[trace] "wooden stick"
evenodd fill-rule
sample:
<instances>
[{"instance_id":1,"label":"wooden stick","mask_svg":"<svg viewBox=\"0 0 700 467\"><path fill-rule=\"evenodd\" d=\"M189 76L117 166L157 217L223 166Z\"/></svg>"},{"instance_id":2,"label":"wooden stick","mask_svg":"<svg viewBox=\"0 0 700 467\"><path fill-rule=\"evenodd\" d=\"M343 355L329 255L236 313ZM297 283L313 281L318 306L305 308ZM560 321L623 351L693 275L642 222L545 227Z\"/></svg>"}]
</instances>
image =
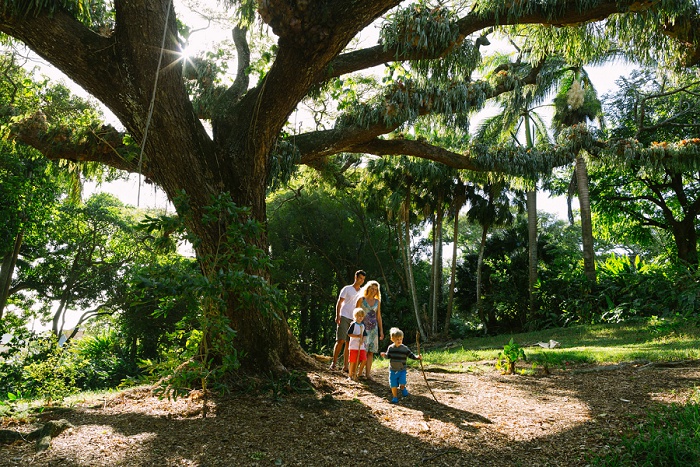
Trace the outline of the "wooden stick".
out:
<instances>
[{"instance_id":1,"label":"wooden stick","mask_svg":"<svg viewBox=\"0 0 700 467\"><path fill-rule=\"evenodd\" d=\"M435 401L439 403L429 384L424 370L423 363L422 359L420 359L420 365L421 369L426 385L428 388ZM417 351L420 356L420 335L419 331L416 331L416 339Z\"/></svg>"},{"instance_id":2,"label":"wooden stick","mask_svg":"<svg viewBox=\"0 0 700 467\"><path fill-rule=\"evenodd\" d=\"M355 376L359 379L360 370L361 352L361 348L363 344L363 341L365 329L365 325L363 323L361 326L360 339L359 343L357 361L357 365L356 369L357 373Z\"/></svg>"}]
</instances>

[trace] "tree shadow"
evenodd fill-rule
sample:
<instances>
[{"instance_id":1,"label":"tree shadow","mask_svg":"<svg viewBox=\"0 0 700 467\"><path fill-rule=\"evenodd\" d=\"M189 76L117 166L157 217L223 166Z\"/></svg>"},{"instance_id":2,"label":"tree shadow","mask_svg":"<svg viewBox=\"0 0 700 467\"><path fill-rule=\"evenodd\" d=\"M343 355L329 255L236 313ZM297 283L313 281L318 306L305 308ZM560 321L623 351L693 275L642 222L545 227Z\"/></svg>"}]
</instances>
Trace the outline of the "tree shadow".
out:
<instances>
[{"instance_id":1,"label":"tree shadow","mask_svg":"<svg viewBox=\"0 0 700 467\"><path fill-rule=\"evenodd\" d=\"M491 420L479 414L455 408L440 401L437 397L433 398L432 394L426 389L427 394L414 392L413 388L417 385L425 385L424 380L414 383L408 380L410 392L408 397L399 397L399 406L421 411L426 419L437 419L452 424L463 431L474 431L478 429L472 424L490 424ZM391 390L386 378L376 379L364 385L365 389L378 397L391 399ZM431 384L437 386L432 389L451 390L457 391L457 385L450 385L442 381L433 380Z\"/></svg>"},{"instance_id":2,"label":"tree shadow","mask_svg":"<svg viewBox=\"0 0 700 467\"><path fill-rule=\"evenodd\" d=\"M276 402L267 394L240 394L211 400L211 416L201 418L201 401L135 400L116 397L99 405L57 411L53 416L69 420L76 428L57 437L51 449L40 455L3 447L0 467L21 465L106 466L240 466L287 465L323 466L347 463L371 463L376 466L403 465L555 466L584 466L590 453L613 444L622 431L637 423L656 402L658 394L689 390L700 385L700 370L683 373L678 371L650 379L646 371L627 369L612 374L605 372L582 375L565 372L542 378L488 374L441 375L427 378L439 402L432 398L419 371L409 370L409 396L396 405L387 403L390 393L384 372L378 371L374 382L352 386L338 377L316 394L290 394ZM611 408L625 406L624 416L613 416ZM577 412L580 416L576 422L564 423Z\"/></svg>"}]
</instances>

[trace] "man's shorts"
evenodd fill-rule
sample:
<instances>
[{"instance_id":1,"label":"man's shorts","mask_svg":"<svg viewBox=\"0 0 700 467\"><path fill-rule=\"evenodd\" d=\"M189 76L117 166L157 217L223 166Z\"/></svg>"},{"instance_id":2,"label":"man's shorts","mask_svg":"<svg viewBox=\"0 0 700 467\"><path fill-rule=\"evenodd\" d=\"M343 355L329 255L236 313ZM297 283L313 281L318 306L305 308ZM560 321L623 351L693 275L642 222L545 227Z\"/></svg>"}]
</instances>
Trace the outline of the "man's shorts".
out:
<instances>
[{"instance_id":1,"label":"man's shorts","mask_svg":"<svg viewBox=\"0 0 700 467\"><path fill-rule=\"evenodd\" d=\"M372 353L378 353L378 347L379 343L378 334L378 328L376 327L373 329L367 331L367 335L365 339L365 343L367 352Z\"/></svg>"},{"instance_id":2,"label":"man's shorts","mask_svg":"<svg viewBox=\"0 0 700 467\"><path fill-rule=\"evenodd\" d=\"M367 354L366 350L358 350L354 349L349 351L349 362L352 363L358 362L357 363L366 361L367 359ZM359 353L359 362L358 359L358 351Z\"/></svg>"},{"instance_id":3,"label":"man's shorts","mask_svg":"<svg viewBox=\"0 0 700 467\"><path fill-rule=\"evenodd\" d=\"M390 388L393 388L406 385L407 377L407 370L390 370L389 377Z\"/></svg>"},{"instance_id":4,"label":"man's shorts","mask_svg":"<svg viewBox=\"0 0 700 467\"><path fill-rule=\"evenodd\" d=\"M352 319L341 316L341 320L336 329L336 342L341 341L345 341L349 340L347 332L353 320Z\"/></svg>"}]
</instances>

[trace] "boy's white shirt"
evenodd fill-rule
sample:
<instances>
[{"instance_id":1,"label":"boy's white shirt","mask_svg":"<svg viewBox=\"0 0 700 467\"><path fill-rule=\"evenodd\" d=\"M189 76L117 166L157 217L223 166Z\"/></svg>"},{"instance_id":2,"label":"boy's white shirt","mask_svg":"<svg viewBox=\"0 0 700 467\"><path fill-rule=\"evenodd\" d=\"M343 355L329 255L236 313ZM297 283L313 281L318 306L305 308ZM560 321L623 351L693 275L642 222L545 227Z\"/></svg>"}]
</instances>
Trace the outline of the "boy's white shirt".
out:
<instances>
[{"instance_id":1,"label":"boy's white shirt","mask_svg":"<svg viewBox=\"0 0 700 467\"><path fill-rule=\"evenodd\" d=\"M366 350L366 339L362 338L362 345L360 348L360 337L349 337L349 350ZM356 325L360 327L360 334L364 333L365 328L365 324L354 322L350 326Z\"/></svg>"}]
</instances>

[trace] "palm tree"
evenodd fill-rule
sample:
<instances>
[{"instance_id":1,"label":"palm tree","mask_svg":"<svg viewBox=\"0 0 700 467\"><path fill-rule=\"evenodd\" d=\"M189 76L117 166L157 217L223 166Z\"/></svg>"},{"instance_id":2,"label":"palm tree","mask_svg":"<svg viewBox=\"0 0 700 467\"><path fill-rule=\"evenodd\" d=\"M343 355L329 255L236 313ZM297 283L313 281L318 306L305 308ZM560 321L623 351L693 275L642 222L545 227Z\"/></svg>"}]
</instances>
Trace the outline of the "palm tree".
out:
<instances>
[{"instance_id":1,"label":"palm tree","mask_svg":"<svg viewBox=\"0 0 700 467\"><path fill-rule=\"evenodd\" d=\"M570 69L554 101L555 111L552 122L556 135L560 134L563 129L572 126L585 123L588 119L592 120L598 118L602 127L602 106L588 75L582 67ZM574 177L579 196L584 264L584 273L593 286L596 282L594 243L592 227L591 211L587 165L581 152L576 156Z\"/></svg>"},{"instance_id":2,"label":"palm tree","mask_svg":"<svg viewBox=\"0 0 700 467\"><path fill-rule=\"evenodd\" d=\"M541 78L537 85L527 86L502 95L496 101L502 110L499 114L485 120L478 129L475 138L484 141L495 141L504 144L515 144L522 147L520 140L521 130L524 130L525 146L529 150L539 143L550 143L550 137L543 119L537 112L538 105L545 100L551 89L557 82L557 71L561 66L561 60L552 59L544 63L537 65L542 67ZM535 311L534 288L538 278L537 235L537 224L538 220L536 199L537 195L537 179L526 182L529 187L527 191L529 268L529 311L532 316ZM499 64L508 57L497 56L488 65L492 66L491 74L499 69Z\"/></svg>"}]
</instances>

